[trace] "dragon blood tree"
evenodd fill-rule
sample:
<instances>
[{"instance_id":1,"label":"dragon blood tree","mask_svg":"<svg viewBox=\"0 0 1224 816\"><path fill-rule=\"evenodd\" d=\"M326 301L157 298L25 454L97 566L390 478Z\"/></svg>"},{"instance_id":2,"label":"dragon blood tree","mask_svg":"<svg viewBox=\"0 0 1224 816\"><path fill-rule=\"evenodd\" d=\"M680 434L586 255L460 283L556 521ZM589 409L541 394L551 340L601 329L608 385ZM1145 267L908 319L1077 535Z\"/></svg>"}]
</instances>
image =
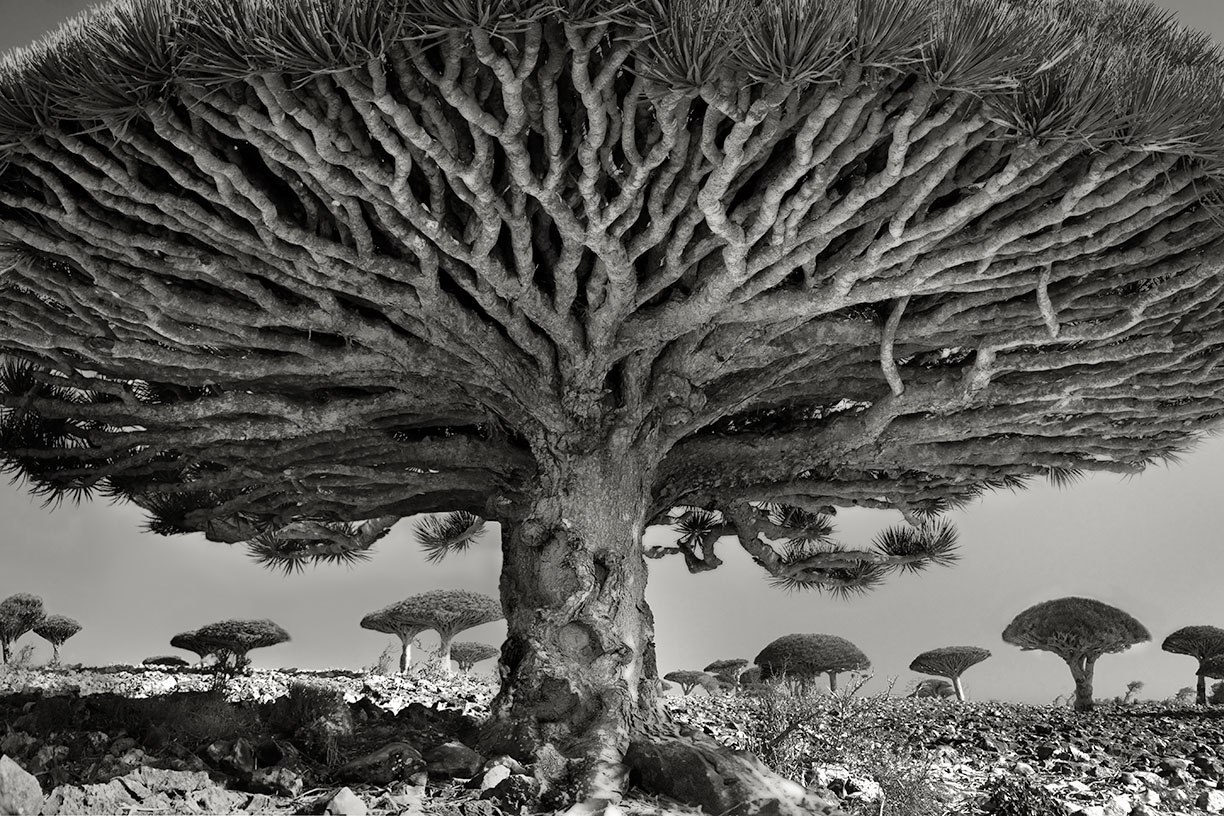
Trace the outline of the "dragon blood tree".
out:
<instances>
[{"instance_id":1,"label":"dragon blood tree","mask_svg":"<svg viewBox=\"0 0 1224 816\"><path fill-rule=\"evenodd\" d=\"M245 543L272 565L359 558L402 517L457 511L500 523L507 635L489 739L523 755L550 745L569 759L579 796L615 796L630 740L663 740L641 538L646 526L681 521L677 552L694 572L718 566L715 541L729 534L776 580L790 587L861 590L891 571L946 561L952 537L938 515L991 489L1098 469L1134 473L1185 448L1224 411L1221 180L1224 167L1224 68L1212 42L1144 4L1095 0L491 0L477 4L362 0L124 0L99 8L0 66L0 340L3 461L48 498L96 493L145 507L153 531ZM845 505L898 510L907 522L863 549L828 542L827 515Z\"/></svg>"},{"instance_id":2,"label":"dragon blood tree","mask_svg":"<svg viewBox=\"0 0 1224 816\"><path fill-rule=\"evenodd\" d=\"M429 624L418 621L407 616L403 601L369 613L362 618L359 624L361 628L397 636L401 643L401 652L399 662L399 673L406 672L411 662L411 652L413 639L422 632L430 628Z\"/></svg>"},{"instance_id":3,"label":"dragon blood tree","mask_svg":"<svg viewBox=\"0 0 1224 816\"><path fill-rule=\"evenodd\" d=\"M923 673L936 675L950 679L953 685L957 699L962 702L966 699L960 677L966 670L991 656L990 651L981 647L961 646L959 647L943 647L927 651L916 656L909 666L910 670Z\"/></svg>"},{"instance_id":4,"label":"dragon blood tree","mask_svg":"<svg viewBox=\"0 0 1224 816\"><path fill-rule=\"evenodd\" d=\"M223 665L229 655L233 657L233 669L240 671L250 668L250 660L247 654L251 649L267 647L290 641L290 635L270 619L253 620L226 620L206 625L191 633L200 645L211 649L218 657L218 665Z\"/></svg>"},{"instance_id":5,"label":"dragon blood tree","mask_svg":"<svg viewBox=\"0 0 1224 816\"><path fill-rule=\"evenodd\" d=\"M1161 644L1161 649L1167 652L1187 655L1195 658L1201 667L1205 661L1218 655L1224 655L1224 629L1208 625L1194 625L1181 628L1169 634ZM1196 704L1201 706L1207 703L1205 676L1202 672L1197 672L1196 695Z\"/></svg>"},{"instance_id":6,"label":"dragon blood tree","mask_svg":"<svg viewBox=\"0 0 1224 816\"><path fill-rule=\"evenodd\" d=\"M52 664L59 664L59 649L62 644L82 630L81 624L73 618L58 614L45 617L35 625L32 630L35 634L51 643L53 650Z\"/></svg>"},{"instance_id":7,"label":"dragon blood tree","mask_svg":"<svg viewBox=\"0 0 1224 816\"><path fill-rule=\"evenodd\" d=\"M1078 597L1068 597L1036 604L1015 616L1002 633L1003 640L1024 650L1040 650L1052 652L1062 658L1069 668L1075 684L1074 709L1081 712L1093 710L1093 683L1095 663L1103 654L1123 652L1137 643L1150 641L1150 633L1140 622L1122 610L1096 600Z\"/></svg>"},{"instance_id":8,"label":"dragon blood tree","mask_svg":"<svg viewBox=\"0 0 1224 816\"><path fill-rule=\"evenodd\" d=\"M12 644L19 638L33 629L45 616L43 602L40 597L27 593L17 593L0 601L0 655L5 665L10 661Z\"/></svg>"},{"instance_id":9,"label":"dragon blood tree","mask_svg":"<svg viewBox=\"0 0 1224 816\"><path fill-rule=\"evenodd\" d=\"M498 601L485 595L464 590L451 589L447 590L434 590L409 597L394 605L397 614L402 620L420 623L424 629L431 629L437 632L440 639L437 656L437 665L444 674L451 674L452 646L455 636L464 631L505 617Z\"/></svg>"},{"instance_id":10,"label":"dragon blood tree","mask_svg":"<svg viewBox=\"0 0 1224 816\"><path fill-rule=\"evenodd\" d=\"M837 636L825 634L791 634L777 638L766 646L753 661L761 669L761 680L766 681L776 677L805 687L822 674L827 674L830 691L835 692L837 688L837 674L850 671L867 671L870 667L870 661L858 647L848 640Z\"/></svg>"},{"instance_id":11,"label":"dragon blood tree","mask_svg":"<svg viewBox=\"0 0 1224 816\"><path fill-rule=\"evenodd\" d=\"M484 643L470 642L455 642L451 648L451 659L456 662L460 670L465 673L470 672L476 663L500 656L500 649Z\"/></svg>"}]
</instances>

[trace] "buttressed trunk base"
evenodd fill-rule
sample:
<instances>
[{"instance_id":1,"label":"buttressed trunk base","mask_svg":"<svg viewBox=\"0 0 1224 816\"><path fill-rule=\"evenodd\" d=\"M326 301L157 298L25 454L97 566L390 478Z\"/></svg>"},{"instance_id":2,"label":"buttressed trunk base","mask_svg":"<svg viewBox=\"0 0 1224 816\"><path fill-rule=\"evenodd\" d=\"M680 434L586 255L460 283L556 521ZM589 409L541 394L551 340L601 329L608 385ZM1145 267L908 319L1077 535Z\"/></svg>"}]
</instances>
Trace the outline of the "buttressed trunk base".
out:
<instances>
[{"instance_id":1,"label":"buttressed trunk base","mask_svg":"<svg viewBox=\"0 0 1224 816\"><path fill-rule=\"evenodd\" d=\"M784 816L837 812L819 797L771 772L750 754L729 751L702 733L681 735L660 704L653 649L653 619L645 598L647 571L641 544L649 498L652 463L629 452L558 456L541 470L541 491L523 519L504 524L501 593L508 627L499 666L503 681L482 739L485 752L504 752L534 764L543 806L555 809L576 803L572 813L600 813L604 804L619 801L632 780L652 791L698 804L717 803L719 813L754 813L745 803L774 802L772 813ZM683 765L694 784L676 780ZM660 761L675 772L654 773Z\"/></svg>"},{"instance_id":2,"label":"buttressed trunk base","mask_svg":"<svg viewBox=\"0 0 1224 816\"><path fill-rule=\"evenodd\" d=\"M656 704L656 679L646 672L646 653L653 648L653 621L645 600L646 568L640 545L648 498L649 467L631 457L607 453L560 457L541 469L542 490L523 520L504 529L501 592L508 629L499 665L503 681L486 734L486 746L537 762L537 777L541 777L540 765L551 765L541 781L544 788L565 788L582 798L614 798L625 782L621 759L634 729L665 727L666 719Z\"/></svg>"}]
</instances>

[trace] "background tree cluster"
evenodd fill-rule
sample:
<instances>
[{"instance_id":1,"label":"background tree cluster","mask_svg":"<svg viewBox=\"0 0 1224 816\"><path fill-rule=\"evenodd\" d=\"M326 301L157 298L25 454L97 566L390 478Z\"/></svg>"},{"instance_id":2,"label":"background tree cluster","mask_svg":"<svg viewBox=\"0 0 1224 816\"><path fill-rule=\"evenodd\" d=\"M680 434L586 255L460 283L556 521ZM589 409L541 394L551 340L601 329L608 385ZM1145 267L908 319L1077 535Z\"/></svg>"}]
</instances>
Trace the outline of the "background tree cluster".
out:
<instances>
[{"instance_id":1,"label":"background tree cluster","mask_svg":"<svg viewBox=\"0 0 1224 816\"><path fill-rule=\"evenodd\" d=\"M52 664L59 664L59 648L82 629L81 624L72 618L60 614L46 615L42 599L32 594L18 593L0 601L0 653L6 665L11 661L13 643L30 631L52 644L53 653Z\"/></svg>"}]
</instances>

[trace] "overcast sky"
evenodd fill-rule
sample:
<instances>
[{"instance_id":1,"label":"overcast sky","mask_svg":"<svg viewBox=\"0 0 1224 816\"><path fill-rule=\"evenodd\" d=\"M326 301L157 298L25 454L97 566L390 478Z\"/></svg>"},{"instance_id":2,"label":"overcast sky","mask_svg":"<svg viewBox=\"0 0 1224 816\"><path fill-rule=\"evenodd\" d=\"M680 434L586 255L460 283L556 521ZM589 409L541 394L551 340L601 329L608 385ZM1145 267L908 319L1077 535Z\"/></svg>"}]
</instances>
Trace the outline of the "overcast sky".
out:
<instances>
[{"instance_id":1,"label":"overcast sky","mask_svg":"<svg viewBox=\"0 0 1224 816\"><path fill-rule=\"evenodd\" d=\"M1161 652L1158 644L1172 630L1190 624L1224 625L1224 500L1220 489L1224 466L1224 438L1204 442L1181 466L1155 468L1135 479L1099 474L1063 492L1044 485L1018 494L994 494L953 518L962 533L962 561L955 567L899 577L870 595L846 603L816 594L785 594L770 588L765 575L729 540L720 549L726 563L718 571L690 576L679 559L652 561L648 598L654 610L660 671L701 667L718 658L753 657L771 639L798 631L836 634L854 641L873 661L876 677L866 689L881 690L892 675L901 689L919 678L906 667L917 653L948 644L990 648L994 656L965 674L968 696L1043 703L1072 690L1068 669L1058 658L1046 652L1024 652L1001 641L1000 633L1015 614L1038 602L1070 595L1088 596L1123 608L1149 627L1154 641L1102 659L1097 667L1096 696L1121 695L1131 679L1145 682L1141 697L1165 697L1194 682L1194 660ZM357 627L363 614L409 595L437 588L460 588L496 595L500 555L493 537L467 555L432 566L422 558L404 522L380 543L372 561L351 569L323 567L287 578L254 565L241 547L207 542L201 536L157 537L141 532L142 512L104 502L47 510L16 487L0 485L0 598L20 591L41 595L49 612L75 617L85 628L61 649L64 661L91 664L136 662L155 654L173 653L167 642L173 634L224 618L273 618L292 634L292 642L252 653L256 666L359 667L373 663L389 638ZM88 3L81 0L0 0L0 50L27 43ZM1224 39L1224 3L1219 0L1159 0L1188 23ZM896 514L859 511L838 515L839 533L846 543L866 544L874 532L899 520ZM462 634L460 639L500 644L505 628L499 621ZM29 634L41 657L50 657L49 645ZM423 637L428 647L437 643L431 632Z\"/></svg>"}]
</instances>

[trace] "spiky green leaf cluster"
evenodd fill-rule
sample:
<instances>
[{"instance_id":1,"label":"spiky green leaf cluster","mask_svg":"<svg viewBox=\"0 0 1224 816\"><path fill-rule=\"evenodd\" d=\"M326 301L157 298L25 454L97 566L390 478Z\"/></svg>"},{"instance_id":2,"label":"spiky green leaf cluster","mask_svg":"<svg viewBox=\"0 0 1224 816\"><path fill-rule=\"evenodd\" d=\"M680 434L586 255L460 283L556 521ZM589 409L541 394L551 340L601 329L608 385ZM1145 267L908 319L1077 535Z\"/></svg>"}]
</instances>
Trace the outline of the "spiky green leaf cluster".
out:
<instances>
[{"instance_id":1,"label":"spiky green leaf cluster","mask_svg":"<svg viewBox=\"0 0 1224 816\"><path fill-rule=\"evenodd\" d=\"M417 522L414 527L414 534L426 555L427 560L434 563L441 562L447 555L464 553L470 548L485 530L485 520L474 514L463 511L449 513L430 515Z\"/></svg>"}]
</instances>

